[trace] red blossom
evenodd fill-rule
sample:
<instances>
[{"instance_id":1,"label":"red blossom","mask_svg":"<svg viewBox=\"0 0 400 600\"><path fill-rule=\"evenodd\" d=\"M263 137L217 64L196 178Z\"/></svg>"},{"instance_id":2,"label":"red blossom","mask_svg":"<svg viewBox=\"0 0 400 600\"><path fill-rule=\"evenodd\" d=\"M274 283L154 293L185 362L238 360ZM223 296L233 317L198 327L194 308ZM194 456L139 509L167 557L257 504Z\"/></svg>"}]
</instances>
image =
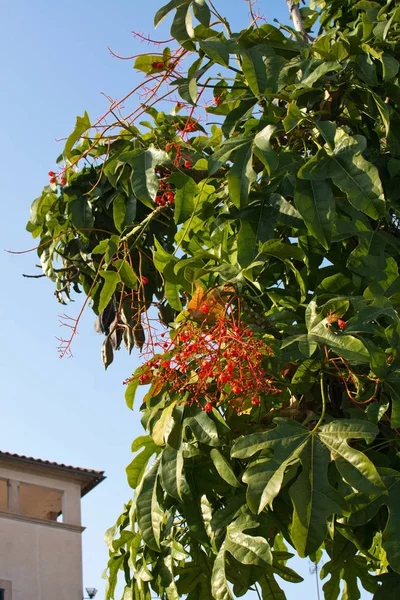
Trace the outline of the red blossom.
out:
<instances>
[{"instance_id":1,"label":"red blossom","mask_svg":"<svg viewBox=\"0 0 400 600\"><path fill-rule=\"evenodd\" d=\"M164 351L164 356L151 357L145 364L149 370L155 373L157 384L172 393L176 393L189 404L197 403L206 413L221 405L230 406L239 413L261 403L263 397L279 392L272 378L266 371L263 365L264 358L272 355L271 349L244 324L238 323L232 314L225 313L215 324L211 325L204 321L201 325L189 320L172 336L171 341L159 344Z\"/></svg>"}]
</instances>

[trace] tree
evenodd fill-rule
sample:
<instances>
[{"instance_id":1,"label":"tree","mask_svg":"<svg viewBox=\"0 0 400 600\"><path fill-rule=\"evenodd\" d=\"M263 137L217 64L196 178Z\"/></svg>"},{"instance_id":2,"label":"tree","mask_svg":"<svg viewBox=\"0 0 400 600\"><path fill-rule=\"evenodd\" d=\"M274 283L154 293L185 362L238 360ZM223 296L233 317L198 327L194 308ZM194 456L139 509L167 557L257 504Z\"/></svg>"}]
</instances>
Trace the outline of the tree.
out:
<instances>
[{"instance_id":1,"label":"tree","mask_svg":"<svg viewBox=\"0 0 400 600\"><path fill-rule=\"evenodd\" d=\"M400 513L396 503L400 490L399 276L400 124L399 62L400 8L394 1L313 0L306 9L288 1L297 26L271 25L258 18L249 2L253 22L238 34L207 0L173 0L156 12L155 26L165 17L171 18L172 45L137 57L133 66L144 73L147 97L133 113L122 117L119 105L110 106L111 126L80 116L60 158L60 173L49 172L50 183L32 205L28 229L39 242L37 249L44 274L55 282L57 299L64 304L73 291L86 294L82 309L89 305L96 315L96 330L105 335L101 357L107 369L120 345L143 350L143 365L127 379L126 402L131 409L138 385L150 386L140 407L145 434L133 442L134 458L126 471L135 495L108 534L108 598L113 598L118 575L125 576L125 598L149 599L152 593L175 600L181 596L227 600L256 588L264 600L285 598L274 576L296 583L302 579L287 565L289 543L299 556L318 561L323 549L329 557L321 572L325 598L337 599L344 580L344 598L358 599L360 584L377 599L395 597L400 581ZM60 355L68 353L81 315L77 317L70 339L60 341ZM178 99L172 111L163 111L165 98Z\"/></svg>"}]
</instances>

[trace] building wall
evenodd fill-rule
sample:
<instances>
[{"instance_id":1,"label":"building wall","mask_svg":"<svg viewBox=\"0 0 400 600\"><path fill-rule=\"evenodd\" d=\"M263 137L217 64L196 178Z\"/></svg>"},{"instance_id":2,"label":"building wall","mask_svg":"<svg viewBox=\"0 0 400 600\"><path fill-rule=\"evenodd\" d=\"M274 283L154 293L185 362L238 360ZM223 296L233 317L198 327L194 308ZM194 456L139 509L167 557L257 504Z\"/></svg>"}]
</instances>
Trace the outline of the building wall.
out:
<instances>
[{"instance_id":1,"label":"building wall","mask_svg":"<svg viewBox=\"0 0 400 600\"><path fill-rule=\"evenodd\" d=\"M81 498L80 483L45 473L39 474L26 469L14 469L0 463L0 480L7 483L7 507L3 497L0 511L0 588L6 589L5 600L82 600L83 596L82 573L81 524L80 504ZM41 510L41 502L47 507L48 500L58 495L63 515L57 520L57 514ZM31 500L31 510L27 510L27 504ZM31 495L25 493L27 489L32 489ZM24 494L20 494L19 490L24 490ZM30 483L31 488L25 485Z\"/></svg>"},{"instance_id":2,"label":"building wall","mask_svg":"<svg viewBox=\"0 0 400 600\"><path fill-rule=\"evenodd\" d=\"M0 580L10 581L12 585L12 600L82 600L83 595L82 578L82 566L81 533L80 529L70 530L61 524L41 524L0 516Z\"/></svg>"}]
</instances>

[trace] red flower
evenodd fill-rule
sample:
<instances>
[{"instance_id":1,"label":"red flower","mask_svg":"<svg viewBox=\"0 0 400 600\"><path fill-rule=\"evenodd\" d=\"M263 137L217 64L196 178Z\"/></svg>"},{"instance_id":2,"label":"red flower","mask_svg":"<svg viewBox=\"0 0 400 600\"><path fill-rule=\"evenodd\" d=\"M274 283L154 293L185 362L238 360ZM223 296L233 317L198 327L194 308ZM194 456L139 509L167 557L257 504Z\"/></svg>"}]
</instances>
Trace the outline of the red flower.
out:
<instances>
[{"instance_id":1,"label":"red flower","mask_svg":"<svg viewBox=\"0 0 400 600\"><path fill-rule=\"evenodd\" d=\"M225 373L221 373L218 378L218 381L223 384L228 382L229 378L227 374Z\"/></svg>"},{"instance_id":2,"label":"red flower","mask_svg":"<svg viewBox=\"0 0 400 600\"><path fill-rule=\"evenodd\" d=\"M212 412L213 408L213 404L212 406L211 402L207 402L204 407L203 410L208 413L211 412Z\"/></svg>"},{"instance_id":3,"label":"red flower","mask_svg":"<svg viewBox=\"0 0 400 600\"><path fill-rule=\"evenodd\" d=\"M235 384L232 388L232 392L237 395L241 393L242 393L243 390L242 389L239 385Z\"/></svg>"},{"instance_id":4,"label":"red flower","mask_svg":"<svg viewBox=\"0 0 400 600\"><path fill-rule=\"evenodd\" d=\"M210 310L210 307L206 304L202 304L200 307L200 311L205 314L208 314Z\"/></svg>"},{"instance_id":5,"label":"red flower","mask_svg":"<svg viewBox=\"0 0 400 600\"><path fill-rule=\"evenodd\" d=\"M155 199L155 203L159 206L161 206L165 205L166 201L165 197L160 195L157 195Z\"/></svg>"},{"instance_id":6,"label":"red flower","mask_svg":"<svg viewBox=\"0 0 400 600\"><path fill-rule=\"evenodd\" d=\"M343 319L338 319L337 323L340 330L344 330L345 329L347 324L346 321L342 320Z\"/></svg>"},{"instance_id":7,"label":"red flower","mask_svg":"<svg viewBox=\"0 0 400 600\"><path fill-rule=\"evenodd\" d=\"M50 183L53 184L57 183L57 181L56 176L55 178L54 176L50 178Z\"/></svg>"},{"instance_id":8,"label":"red flower","mask_svg":"<svg viewBox=\"0 0 400 600\"><path fill-rule=\"evenodd\" d=\"M184 163L184 168L188 169L192 167L192 163L190 161L186 160Z\"/></svg>"},{"instance_id":9,"label":"red flower","mask_svg":"<svg viewBox=\"0 0 400 600\"><path fill-rule=\"evenodd\" d=\"M159 70L164 68L164 63L162 62L153 62L151 66L152 66L153 69L155 69Z\"/></svg>"},{"instance_id":10,"label":"red flower","mask_svg":"<svg viewBox=\"0 0 400 600\"><path fill-rule=\"evenodd\" d=\"M142 276L141 281L143 285L145 285L149 283L149 279L145 276Z\"/></svg>"},{"instance_id":11,"label":"red flower","mask_svg":"<svg viewBox=\"0 0 400 600\"><path fill-rule=\"evenodd\" d=\"M53 171L49 171L48 173L49 177L53 177L55 176L55 172Z\"/></svg>"},{"instance_id":12,"label":"red flower","mask_svg":"<svg viewBox=\"0 0 400 600\"><path fill-rule=\"evenodd\" d=\"M63 178L65 177L61 178L60 182L62 186L65 186L67 182L65 178Z\"/></svg>"},{"instance_id":13,"label":"red flower","mask_svg":"<svg viewBox=\"0 0 400 600\"><path fill-rule=\"evenodd\" d=\"M149 372L145 373L144 373L139 376L139 384L141 385L145 385L150 383L152 379L152 371Z\"/></svg>"},{"instance_id":14,"label":"red flower","mask_svg":"<svg viewBox=\"0 0 400 600\"><path fill-rule=\"evenodd\" d=\"M163 360L161 363L161 367L166 369L170 368L170 361L168 360Z\"/></svg>"}]
</instances>

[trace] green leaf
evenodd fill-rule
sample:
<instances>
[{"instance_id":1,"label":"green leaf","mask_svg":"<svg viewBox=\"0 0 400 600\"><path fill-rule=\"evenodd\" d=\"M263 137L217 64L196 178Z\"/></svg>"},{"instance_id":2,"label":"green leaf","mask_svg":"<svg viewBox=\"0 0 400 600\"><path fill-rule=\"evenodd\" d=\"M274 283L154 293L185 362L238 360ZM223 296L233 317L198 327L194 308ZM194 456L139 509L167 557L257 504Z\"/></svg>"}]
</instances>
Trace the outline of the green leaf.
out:
<instances>
[{"instance_id":1,"label":"green leaf","mask_svg":"<svg viewBox=\"0 0 400 600\"><path fill-rule=\"evenodd\" d=\"M261 536L253 536L245 534L244 530L258 526L258 524L251 520L248 515L244 515L229 525L227 529L227 534L225 542L225 550L229 552L240 564L249 565L256 565L265 568L272 564L272 555L270 547L266 539Z\"/></svg>"},{"instance_id":2,"label":"green leaf","mask_svg":"<svg viewBox=\"0 0 400 600\"><path fill-rule=\"evenodd\" d=\"M384 383L384 388L390 392L391 405L392 409L391 416L391 423L392 427L396 429L400 428L400 388L399 373L395 372L390 374L390 376L386 377Z\"/></svg>"},{"instance_id":3,"label":"green leaf","mask_svg":"<svg viewBox=\"0 0 400 600\"><path fill-rule=\"evenodd\" d=\"M165 408L161 412L161 414L159 418L156 422L151 432L153 441L160 446L164 446L166 443L169 434L172 428L173 422L173 418L172 414L178 400L175 400Z\"/></svg>"},{"instance_id":4,"label":"green leaf","mask_svg":"<svg viewBox=\"0 0 400 600\"><path fill-rule=\"evenodd\" d=\"M192 6L194 14L197 20L205 27L209 27L211 15L210 10L207 4L206 5L206 0L194 0Z\"/></svg>"},{"instance_id":5,"label":"green leaf","mask_svg":"<svg viewBox=\"0 0 400 600\"><path fill-rule=\"evenodd\" d=\"M381 59L383 70L383 80L388 81L396 76L399 70L399 64L398 60L391 55L386 53L384 53Z\"/></svg>"},{"instance_id":6,"label":"green leaf","mask_svg":"<svg viewBox=\"0 0 400 600\"><path fill-rule=\"evenodd\" d=\"M323 585L324 598L327 600L337 600L339 596L340 591L341 577L341 570L335 570L330 574L331 576L329 580Z\"/></svg>"},{"instance_id":7,"label":"green leaf","mask_svg":"<svg viewBox=\"0 0 400 600\"><path fill-rule=\"evenodd\" d=\"M124 228L130 226L134 223L136 215L136 208L137 202L135 197L131 195L127 198L125 194L119 193L115 196L113 203L113 217L114 223L118 231L122 232Z\"/></svg>"},{"instance_id":8,"label":"green leaf","mask_svg":"<svg viewBox=\"0 0 400 600\"><path fill-rule=\"evenodd\" d=\"M181 304L179 289L180 291L180 286L178 283L178 277L174 270L174 261L170 261L164 268L163 272L164 280L165 280L164 285L165 295L167 300L171 307L179 312L182 311L182 302Z\"/></svg>"},{"instance_id":9,"label":"green leaf","mask_svg":"<svg viewBox=\"0 0 400 600\"><path fill-rule=\"evenodd\" d=\"M104 283L101 290L99 303L98 308L99 313L103 312L108 305L117 287L121 280L119 273L112 271L100 271L99 274L104 279Z\"/></svg>"},{"instance_id":10,"label":"green leaf","mask_svg":"<svg viewBox=\"0 0 400 600\"><path fill-rule=\"evenodd\" d=\"M257 133L254 139L254 154L256 155L266 168L269 176L275 171L278 166L279 160L278 155L272 148L270 142L271 137L277 128L272 125L268 125L263 129Z\"/></svg>"},{"instance_id":11,"label":"green leaf","mask_svg":"<svg viewBox=\"0 0 400 600\"><path fill-rule=\"evenodd\" d=\"M393 470L385 469L382 473L386 487L388 491L388 498L384 500L388 508L389 512L388 520L382 536L382 543L383 547L386 552L388 561L393 570L400 574L400 516L398 508L400 489L400 473Z\"/></svg>"},{"instance_id":12,"label":"green leaf","mask_svg":"<svg viewBox=\"0 0 400 600\"><path fill-rule=\"evenodd\" d=\"M154 264L159 272L164 273L165 268L172 262L174 265L176 262L176 258L172 255L165 251L158 239L154 237L154 244L156 249L153 255Z\"/></svg>"},{"instance_id":13,"label":"green leaf","mask_svg":"<svg viewBox=\"0 0 400 600\"><path fill-rule=\"evenodd\" d=\"M305 115L299 108L295 103L289 103L287 109L287 114L283 121L284 128L286 133L290 132L294 129L305 119Z\"/></svg>"},{"instance_id":14,"label":"green leaf","mask_svg":"<svg viewBox=\"0 0 400 600\"><path fill-rule=\"evenodd\" d=\"M329 516L335 513L341 514L343 503L342 497L330 484L328 480L328 466L330 458L328 449L320 443L315 435L310 435L300 454L300 458L302 465L302 472L290 489L290 495L294 508L291 536L293 544L300 556L304 557L318 550L325 538Z\"/></svg>"},{"instance_id":15,"label":"green leaf","mask_svg":"<svg viewBox=\"0 0 400 600\"><path fill-rule=\"evenodd\" d=\"M156 73L160 72L162 69L154 68L153 65L155 63L159 63L160 62L164 64L163 69L167 68L167 64L164 59L158 54L154 55L148 54L140 55L135 59L133 67L137 70L141 71L147 74Z\"/></svg>"},{"instance_id":16,"label":"green leaf","mask_svg":"<svg viewBox=\"0 0 400 600\"><path fill-rule=\"evenodd\" d=\"M126 468L127 480L131 488L136 489L141 482L148 463L153 454L157 454L161 450L154 442L150 436L146 435L147 436L141 436L137 438L132 445L132 452L138 452L142 447L143 449L131 462Z\"/></svg>"},{"instance_id":17,"label":"green leaf","mask_svg":"<svg viewBox=\"0 0 400 600\"><path fill-rule=\"evenodd\" d=\"M199 187L191 177L183 173L174 173L168 180L176 187L174 217L175 224L180 224L187 220L193 213L195 205L194 200L195 197L200 191Z\"/></svg>"},{"instance_id":18,"label":"green leaf","mask_svg":"<svg viewBox=\"0 0 400 600\"><path fill-rule=\"evenodd\" d=\"M215 62L224 66L229 66L229 50L227 42L224 42L218 38L214 37L208 37L206 40L200 41L199 47L205 52L205 54Z\"/></svg>"},{"instance_id":19,"label":"green leaf","mask_svg":"<svg viewBox=\"0 0 400 600\"><path fill-rule=\"evenodd\" d=\"M204 411L200 407L192 406L188 406L185 412L187 415L184 421L184 426L188 426L197 440L209 446L214 447L221 445L221 441L219 438L218 431L212 418Z\"/></svg>"},{"instance_id":20,"label":"green leaf","mask_svg":"<svg viewBox=\"0 0 400 600\"><path fill-rule=\"evenodd\" d=\"M247 459L261 450L268 450L267 456L262 456L249 464L242 478L244 483L248 484L247 497L248 505L253 512L260 514L267 504L271 505L275 497L279 494L286 469L293 462L297 460L309 437L309 431L296 421L279 418L274 420L277 425L274 429L245 436L235 441L232 448L231 456L240 459ZM269 455L273 452L273 456Z\"/></svg>"},{"instance_id":21,"label":"green leaf","mask_svg":"<svg viewBox=\"0 0 400 600\"><path fill-rule=\"evenodd\" d=\"M244 75L251 90L256 97L260 96L265 92L267 85L267 70L259 46L255 46L247 49L241 48L240 53L242 64L241 64Z\"/></svg>"},{"instance_id":22,"label":"green leaf","mask_svg":"<svg viewBox=\"0 0 400 600\"><path fill-rule=\"evenodd\" d=\"M301 89L302 87L307 88L312 87L314 83L318 81L324 75L329 72L341 70L343 67L339 62L335 61L325 61L317 66L313 65L312 71L309 75L302 79L298 85Z\"/></svg>"},{"instance_id":23,"label":"green leaf","mask_svg":"<svg viewBox=\"0 0 400 600\"><path fill-rule=\"evenodd\" d=\"M159 187L159 183L155 171L155 167L169 162L169 158L167 153L152 146L145 150L137 149L124 152L120 155L119 160L127 163L132 167L131 182L132 191L137 198L144 204L150 208L154 208L154 201Z\"/></svg>"},{"instance_id":24,"label":"green leaf","mask_svg":"<svg viewBox=\"0 0 400 600\"><path fill-rule=\"evenodd\" d=\"M273 256L284 261L290 259L295 259L300 261L304 260L304 253L302 249L298 246L294 244L287 244L275 239L271 239L273 240L269 240L262 245L260 249L260 254L265 254Z\"/></svg>"},{"instance_id":25,"label":"green leaf","mask_svg":"<svg viewBox=\"0 0 400 600\"><path fill-rule=\"evenodd\" d=\"M293 583L299 583L305 580L301 576L292 569L286 566L279 560L278 553L274 551L273 553L273 572L280 576L283 580ZM293 555L289 553L289 557L292 557Z\"/></svg>"},{"instance_id":26,"label":"green leaf","mask_svg":"<svg viewBox=\"0 0 400 600\"><path fill-rule=\"evenodd\" d=\"M166 16L175 8L176 8L182 4L186 4L188 0L172 0L159 9L156 13L154 17L154 26L157 27Z\"/></svg>"},{"instance_id":27,"label":"green leaf","mask_svg":"<svg viewBox=\"0 0 400 600\"><path fill-rule=\"evenodd\" d=\"M335 149L330 155L323 148L301 168L298 174L300 178L316 181L320 181L330 177L338 188L345 192L350 203L357 209L363 212L372 218L377 219L384 211L385 207L382 186L377 168L360 154L365 150L366 142L365 138L361 136L350 137L342 131L338 129L335 140Z\"/></svg>"},{"instance_id":28,"label":"green leaf","mask_svg":"<svg viewBox=\"0 0 400 600\"><path fill-rule=\"evenodd\" d=\"M108 570L107 584L105 596L107 600L113 600L118 578L118 573L124 559L124 555L119 555L117 556L112 556L108 562L107 568Z\"/></svg>"},{"instance_id":29,"label":"green leaf","mask_svg":"<svg viewBox=\"0 0 400 600\"><path fill-rule=\"evenodd\" d=\"M241 487L241 485L237 479L231 466L229 462L221 453L218 449L214 448L210 451L210 456L217 471L221 478L225 481L230 485L234 487Z\"/></svg>"},{"instance_id":30,"label":"green leaf","mask_svg":"<svg viewBox=\"0 0 400 600\"><path fill-rule=\"evenodd\" d=\"M130 380L128 384L125 393L125 401L127 406L132 410L133 410L134 400L135 396L139 383L139 379L140 378L136 377Z\"/></svg>"},{"instance_id":31,"label":"green leaf","mask_svg":"<svg viewBox=\"0 0 400 600\"><path fill-rule=\"evenodd\" d=\"M225 543L223 543L215 559L212 572L211 581L212 595L215 600L233 600L233 597L230 591L226 577L225 570Z\"/></svg>"},{"instance_id":32,"label":"green leaf","mask_svg":"<svg viewBox=\"0 0 400 600\"><path fill-rule=\"evenodd\" d=\"M296 207L303 218L310 232L321 244L327 251L330 246L333 226L335 218L335 202L331 187L328 181L317 181L296 179L296 185L294 199Z\"/></svg>"},{"instance_id":33,"label":"green leaf","mask_svg":"<svg viewBox=\"0 0 400 600\"><path fill-rule=\"evenodd\" d=\"M358 77L364 81L367 85L374 86L378 86L378 81L375 67L370 57L365 54L357 55L354 61L357 64L356 69Z\"/></svg>"},{"instance_id":34,"label":"green leaf","mask_svg":"<svg viewBox=\"0 0 400 600\"><path fill-rule=\"evenodd\" d=\"M293 205L284 198L280 194L274 193L269 196L269 204L279 213L277 217L278 222L284 225L298 229L305 229L303 220L300 214Z\"/></svg>"},{"instance_id":35,"label":"green leaf","mask_svg":"<svg viewBox=\"0 0 400 600\"><path fill-rule=\"evenodd\" d=\"M308 307L310 314L310 319L307 324L308 332L308 339L310 343L315 342L321 345L325 345L332 349L338 355L352 363L369 363L369 354L367 349L363 343L355 337L338 332L334 332L329 328L328 317L323 318L322 316L317 314L316 302L312 300Z\"/></svg>"},{"instance_id":36,"label":"green leaf","mask_svg":"<svg viewBox=\"0 0 400 600\"><path fill-rule=\"evenodd\" d=\"M214 175L230 158L232 153L237 150L243 146L248 147L252 144L253 138L250 136L246 136L238 135L240 136L235 136L225 141L212 155L208 160L209 168L209 174Z\"/></svg>"},{"instance_id":37,"label":"green leaf","mask_svg":"<svg viewBox=\"0 0 400 600\"><path fill-rule=\"evenodd\" d=\"M94 224L94 220L91 203L87 199L86 197L80 197L68 203L68 207L71 217L71 221L74 226L78 229L87 230L87 231L92 229Z\"/></svg>"},{"instance_id":38,"label":"green leaf","mask_svg":"<svg viewBox=\"0 0 400 600\"><path fill-rule=\"evenodd\" d=\"M230 198L234 205L238 208L242 208L247 205L251 184L256 180L256 174L252 166L252 143L248 141L247 145L243 145L236 151L233 164L229 170L227 175L228 187Z\"/></svg>"},{"instance_id":39,"label":"green leaf","mask_svg":"<svg viewBox=\"0 0 400 600\"><path fill-rule=\"evenodd\" d=\"M158 475L160 459L158 456L154 461L142 480L141 485L136 499L137 523L144 542L150 548L155 551L159 550L160 544L161 526L164 514L158 503L157 496Z\"/></svg>"},{"instance_id":40,"label":"green leaf","mask_svg":"<svg viewBox=\"0 0 400 600\"><path fill-rule=\"evenodd\" d=\"M271 571L260 578L259 582L260 584L262 595L263 600L287 600L286 596L285 594L276 581Z\"/></svg>"},{"instance_id":41,"label":"green leaf","mask_svg":"<svg viewBox=\"0 0 400 600\"><path fill-rule=\"evenodd\" d=\"M161 476L162 486L168 494L178 500L182 500L182 485L184 461L181 448L177 450L167 445L162 452L161 465Z\"/></svg>"},{"instance_id":42,"label":"green leaf","mask_svg":"<svg viewBox=\"0 0 400 600\"><path fill-rule=\"evenodd\" d=\"M135 290L137 289L138 280L132 268L129 263L125 260L121 259L118 259L113 262L113 266L116 268L121 280L125 285L128 289Z\"/></svg>"},{"instance_id":43,"label":"green leaf","mask_svg":"<svg viewBox=\"0 0 400 600\"><path fill-rule=\"evenodd\" d=\"M384 503L388 508L388 519L382 535L382 545L387 554L387 558L391 567L400 574L400 521L398 509L398 503L400 488L400 473L390 468L379 468L379 475L381 476L385 486L380 495L372 498L364 495L360 499L357 495L352 500L352 513L350 517L349 525L358 527L370 522Z\"/></svg>"},{"instance_id":44,"label":"green leaf","mask_svg":"<svg viewBox=\"0 0 400 600\"><path fill-rule=\"evenodd\" d=\"M78 142L81 137L85 132L91 128L90 119L86 110L83 117L78 116L76 119L76 124L73 132L68 137L64 148L63 155L65 161L69 161L72 157L72 150L76 142Z\"/></svg>"},{"instance_id":45,"label":"green leaf","mask_svg":"<svg viewBox=\"0 0 400 600\"><path fill-rule=\"evenodd\" d=\"M243 267L249 266L256 256L259 248L259 245L274 237L274 227L276 223L276 212L267 203L266 199L263 196L261 205L249 205L245 211L241 211L240 216L240 229L237 237L238 255L238 262Z\"/></svg>"},{"instance_id":46,"label":"green leaf","mask_svg":"<svg viewBox=\"0 0 400 600\"><path fill-rule=\"evenodd\" d=\"M364 439L367 443L371 443L375 438L378 432L377 427L369 421L353 419L349 420L341 419L321 426L318 431L319 438L330 451L337 467L344 479L353 487L359 491L373 495L379 494L384 489L384 485L373 463L369 460L365 454L357 450L349 445L349 441L355 439Z\"/></svg>"},{"instance_id":47,"label":"green leaf","mask_svg":"<svg viewBox=\"0 0 400 600\"><path fill-rule=\"evenodd\" d=\"M191 21L190 6L190 2L186 2L183 4L181 3L177 8L171 27L171 36L177 40L182 47L188 50L195 50L195 46L191 39L194 35L194 33Z\"/></svg>"}]
</instances>

